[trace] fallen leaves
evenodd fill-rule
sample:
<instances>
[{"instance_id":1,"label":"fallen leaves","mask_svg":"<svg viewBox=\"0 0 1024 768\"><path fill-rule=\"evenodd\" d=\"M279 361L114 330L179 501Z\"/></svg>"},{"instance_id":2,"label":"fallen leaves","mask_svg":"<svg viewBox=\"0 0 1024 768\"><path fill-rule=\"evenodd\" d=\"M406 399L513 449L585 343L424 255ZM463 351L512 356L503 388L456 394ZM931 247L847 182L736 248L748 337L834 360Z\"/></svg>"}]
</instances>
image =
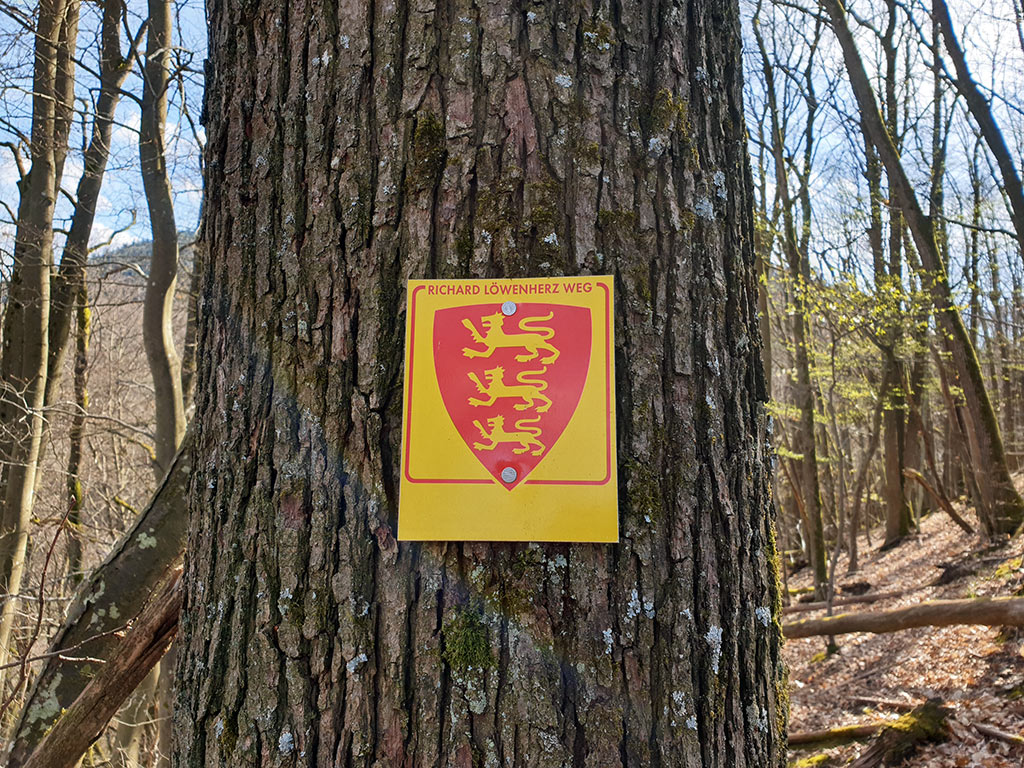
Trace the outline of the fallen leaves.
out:
<instances>
[{"instance_id":1,"label":"fallen leaves","mask_svg":"<svg viewBox=\"0 0 1024 768\"><path fill-rule=\"evenodd\" d=\"M951 711L949 741L924 746L903 765L923 768L1021 768L1024 764L1024 744L1013 741L1013 736L1024 736L1024 643L1019 632L1002 636L998 627L958 626L935 629L923 628L885 635L855 634L838 638L841 652L818 661L825 638L810 638L786 642L785 655L790 668L790 731L811 731L897 719L900 702L912 703L938 696ZM868 582L873 592L893 591L936 581L936 564L969 561L980 546L978 538L968 537L945 514L933 514L922 521L922 534L883 554L862 544L861 570L847 578L836 576L839 583ZM872 607L878 609L898 608L925 600L1008 595L1021 588L1022 542L1017 541L998 551L986 551L982 566L954 580L881 601ZM845 765L867 748L861 743L827 750L835 765ZM790 587L796 589L810 585L809 574L801 573L790 578ZM837 574L845 573L845 558L838 563ZM824 616L822 610L808 616Z\"/></svg>"}]
</instances>

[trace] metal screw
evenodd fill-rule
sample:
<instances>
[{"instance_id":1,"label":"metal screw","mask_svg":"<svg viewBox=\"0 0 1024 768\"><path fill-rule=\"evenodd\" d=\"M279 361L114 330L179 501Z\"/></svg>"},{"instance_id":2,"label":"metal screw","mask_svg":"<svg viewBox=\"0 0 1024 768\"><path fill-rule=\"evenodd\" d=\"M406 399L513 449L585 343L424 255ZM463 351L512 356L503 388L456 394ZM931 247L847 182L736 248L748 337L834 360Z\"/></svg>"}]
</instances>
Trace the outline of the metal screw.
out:
<instances>
[{"instance_id":1,"label":"metal screw","mask_svg":"<svg viewBox=\"0 0 1024 768\"><path fill-rule=\"evenodd\" d=\"M501 479L506 483L511 483L515 482L518 476L516 470L512 467L505 467L501 472Z\"/></svg>"},{"instance_id":2,"label":"metal screw","mask_svg":"<svg viewBox=\"0 0 1024 768\"><path fill-rule=\"evenodd\" d=\"M517 310L517 306L515 302L511 301L507 301L502 304L501 309L502 313L507 316L513 315Z\"/></svg>"}]
</instances>

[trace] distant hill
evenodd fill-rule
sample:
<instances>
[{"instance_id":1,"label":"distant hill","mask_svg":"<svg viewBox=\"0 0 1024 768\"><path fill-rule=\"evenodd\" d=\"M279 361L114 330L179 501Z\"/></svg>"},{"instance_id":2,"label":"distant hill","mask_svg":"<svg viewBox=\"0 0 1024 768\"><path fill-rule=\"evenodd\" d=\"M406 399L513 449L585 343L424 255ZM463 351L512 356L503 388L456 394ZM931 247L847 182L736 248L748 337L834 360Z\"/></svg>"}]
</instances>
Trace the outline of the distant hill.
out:
<instances>
[{"instance_id":1,"label":"distant hill","mask_svg":"<svg viewBox=\"0 0 1024 768\"><path fill-rule=\"evenodd\" d=\"M89 261L89 266L94 267L125 265L123 277L130 282L135 279L141 282L143 277L130 266L135 266L144 273L148 273L151 256L151 240L139 241L116 247L109 247L92 254ZM196 236L196 232L178 232L179 250L179 272L191 272L193 261L193 251L192 244Z\"/></svg>"}]
</instances>

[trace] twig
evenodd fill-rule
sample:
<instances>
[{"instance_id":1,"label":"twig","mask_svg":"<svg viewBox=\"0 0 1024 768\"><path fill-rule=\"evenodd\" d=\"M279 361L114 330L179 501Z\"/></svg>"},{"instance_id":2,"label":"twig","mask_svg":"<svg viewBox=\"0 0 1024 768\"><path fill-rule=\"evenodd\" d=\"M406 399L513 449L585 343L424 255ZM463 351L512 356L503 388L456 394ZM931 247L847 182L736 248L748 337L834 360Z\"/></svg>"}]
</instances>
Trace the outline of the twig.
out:
<instances>
[{"instance_id":1,"label":"twig","mask_svg":"<svg viewBox=\"0 0 1024 768\"><path fill-rule=\"evenodd\" d=\"M981 734L1010 743L1020 745L1024 744L1024 737L1006 732L993 727L980 723L972 723L973 727Z\"/></svg>"}]
</instances>

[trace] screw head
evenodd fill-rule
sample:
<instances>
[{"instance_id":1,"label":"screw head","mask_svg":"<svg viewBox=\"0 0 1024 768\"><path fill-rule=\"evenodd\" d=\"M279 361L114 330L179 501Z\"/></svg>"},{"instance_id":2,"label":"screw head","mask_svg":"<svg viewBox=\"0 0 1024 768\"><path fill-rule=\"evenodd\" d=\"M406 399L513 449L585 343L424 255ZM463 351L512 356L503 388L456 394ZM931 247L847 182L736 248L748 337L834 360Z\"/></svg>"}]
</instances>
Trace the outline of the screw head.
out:
<instances>
[{"instance_id":1,"label":"screw head","mask_svg":"<svg viewBox=\"0 0 1024 768\"><path fill-rule=\"evenodd\" d=\"M507 316L513 315L517 310L517 304L512 301L507 301L502 304L501 309L502 313Z\"/></svg>"},{"instance_id":2,"label":"screw head","mask_svg":"<svg viewBox=\"0 0 1024 768\"><path fill-rule=\"evenodd\" d=\"M518 476L516 470L512 467L505 467L501 472L501 478L504 482L509 483L515 482Z\"/></svg>"}]
</instances>

